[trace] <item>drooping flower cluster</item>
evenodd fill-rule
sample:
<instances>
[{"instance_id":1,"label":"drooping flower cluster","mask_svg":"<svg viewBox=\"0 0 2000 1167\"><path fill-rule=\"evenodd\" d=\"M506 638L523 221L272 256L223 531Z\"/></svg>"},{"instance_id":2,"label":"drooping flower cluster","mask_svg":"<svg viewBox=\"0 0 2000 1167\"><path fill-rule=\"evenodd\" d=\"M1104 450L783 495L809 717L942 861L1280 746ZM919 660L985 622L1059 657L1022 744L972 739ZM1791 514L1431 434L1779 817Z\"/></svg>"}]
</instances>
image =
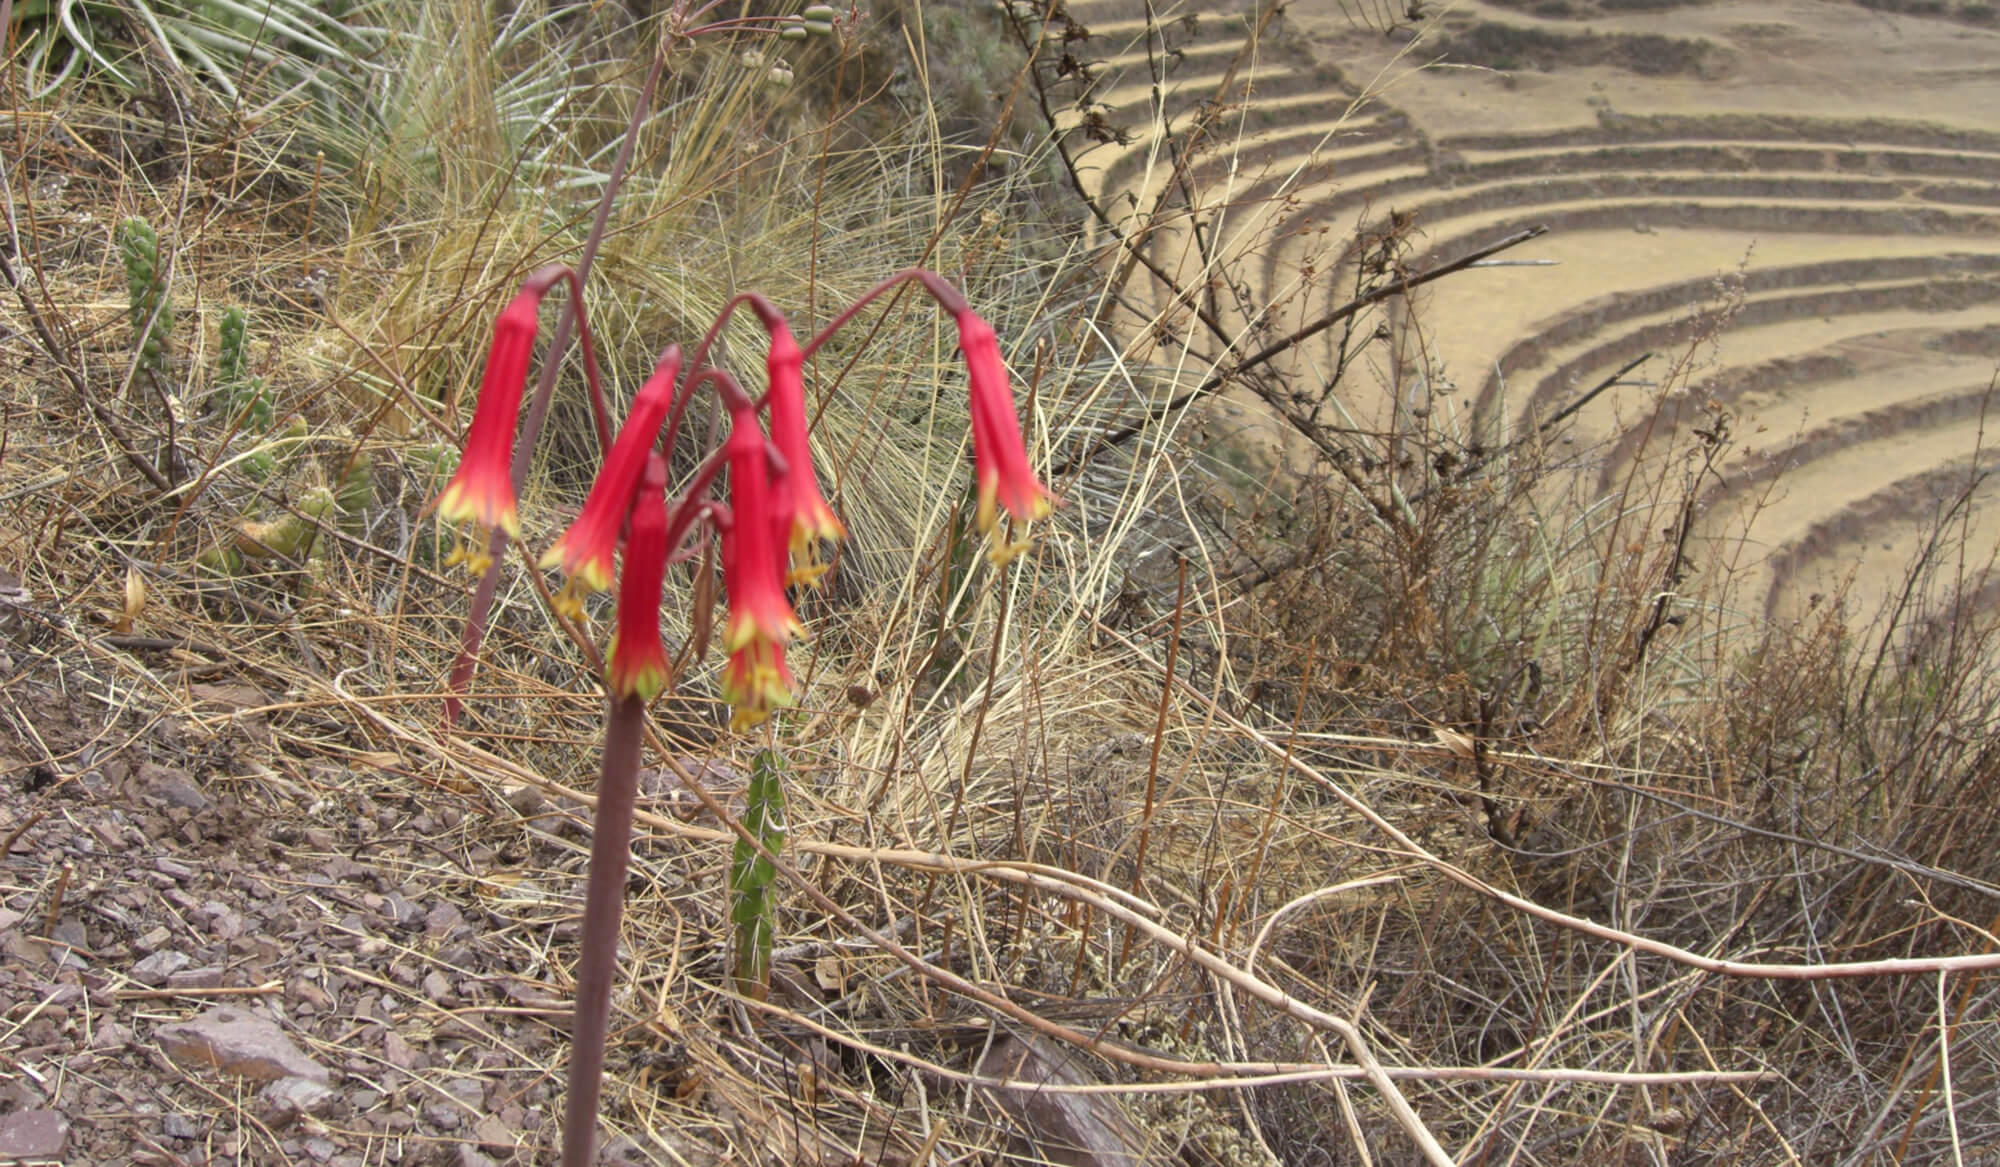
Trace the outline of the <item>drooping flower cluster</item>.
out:
<instances>
[{"instance_id":1,"label":"drooping flower cluster","mask_svg":"<svg viewBox=\"0 0 2000 1167\"><path fill-rule=\"evenodd\" d=\"M845 528L822 492L811 453L802 366L826 335L801 348L778 309L754 294L732 302L750 302L769 335L766 395L756 401L725 371L704 365L702 348L684 379L680 348L668 348L636 395L578 516L538 561L567 577L551 604L566 619L581 620L587 596L618 584L617 619L604 677L613 696L652 699L671 683L671 665L660 636L659 612L665 567L688 553L682 545L703 518L720 540L728 613L721 689L737 729L755 727L795 697L785 647L803 630L786 592L787 584L815 585L828 568L817 558L817 544L844 538ZM478 572L490 566L485 543L495 531L519 537L518 507L510 473L515 426L535 338L539 301L557 277L538 272L500 317L460 467L435 504L442 520L473 526L472 543L452 555ZM1051 498L1030 467L996 334L950 287L925 271L900 273L857 302L856 309L901 280L918 279L954 314L969 375L980 528L995 540L992 559L1002 565L1031 546L997 530L1002 509L1022 523L1048 514ZM701 461L678 497L668 499L669 465L659 446L663 429L671 445L691 396L705 385L714 387L731 419L726 441ZM726 470L727 501L710 496ZM769 407L769 437L759 419L763 405ZM852 319L850 308L828 330ZM616 570L621 540L624 572Z\"/></svg>"}]
</instances>

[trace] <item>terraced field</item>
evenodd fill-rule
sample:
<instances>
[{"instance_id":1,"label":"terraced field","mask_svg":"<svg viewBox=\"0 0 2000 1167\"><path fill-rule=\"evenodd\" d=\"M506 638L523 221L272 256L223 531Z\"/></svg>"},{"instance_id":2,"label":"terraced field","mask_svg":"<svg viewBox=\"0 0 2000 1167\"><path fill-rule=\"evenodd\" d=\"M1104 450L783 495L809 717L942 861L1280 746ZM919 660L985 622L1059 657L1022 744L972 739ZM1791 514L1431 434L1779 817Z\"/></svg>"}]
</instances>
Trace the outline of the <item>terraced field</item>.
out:
<instances>
[{"instance_id":1,"label":"terraced field","mask_svg":"<svg viewBox=\"0 0 2000 1167\"><path fill-rule=\"evenodd\" d=\"M1736 440L1702 496L1703 560L1741 568L1739 603L1775 616L1853 576L1859 606L1891 593L1943 508L1972 482L2000 355L2000 27L1982 5L1947 4L1933 17L1895 15L1832 0L1767 3L1463 2L1384 35L1400 4L1299 0L1261 29L1255 18L1119 0L1072 0L1101 113L1104 145L1083 155L1080 178L1145 253L1248 352L1348 300L1371 247L1394 231L1404 242L1394 261L1415 272L1537 225L1549 233L1506 253L1509 264L1472 269L1383 306L1394 341L1373 376L1343 379L1336 404L1349 424L1387 428L1417 399L1493 445L1526 433L1645 352L1657 355L1578 413L1563 452L1607 491L1723 412ZM1171 298L1158 280L1131 300L1132 324L1172 349ZM1338 328L1286 355L1285 370L1309 386L1341 360ZM1976 561L2000 546L2000 513L1979 488L1969 527ZM1153 207L1191 208L1136 231Z\"/></svg>"}]
</instances>

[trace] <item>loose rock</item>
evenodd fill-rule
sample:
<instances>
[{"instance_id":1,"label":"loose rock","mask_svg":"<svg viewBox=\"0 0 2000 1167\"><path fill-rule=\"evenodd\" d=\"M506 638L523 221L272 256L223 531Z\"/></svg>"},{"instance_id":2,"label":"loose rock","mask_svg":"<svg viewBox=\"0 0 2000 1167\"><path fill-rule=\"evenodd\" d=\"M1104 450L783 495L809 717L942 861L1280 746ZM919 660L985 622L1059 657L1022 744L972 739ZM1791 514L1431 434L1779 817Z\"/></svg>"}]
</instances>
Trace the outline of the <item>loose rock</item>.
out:
<instances>
[{"instance_id":1,"label":"loose rock","mask_svg":"<svg viewBox=\"0 0 2000 1167\"><path fill-rule=\"evenodd\" d=\"M186 1065L205 1065L257 1081L272 1081L293 1076L324 1084L330 1079L329 1071L306 1055L269 1018L233 1006L219 1006L190 1021L163 1026L155 1031L155 1037L170 1056Z\"/></svg>"},{"instance_id":2,"label":"loose rock","mask_svg":"<svg viewBox=\"0 0 2000 1167\"><path fill-rule=\"evenodd\" d=\"M70 1125L66 1116L57 1110L35 1109L16 1112L0 1118L0 1161L57 1158L62 1155L66 1144Z\"/></svg>"}]
</instances>

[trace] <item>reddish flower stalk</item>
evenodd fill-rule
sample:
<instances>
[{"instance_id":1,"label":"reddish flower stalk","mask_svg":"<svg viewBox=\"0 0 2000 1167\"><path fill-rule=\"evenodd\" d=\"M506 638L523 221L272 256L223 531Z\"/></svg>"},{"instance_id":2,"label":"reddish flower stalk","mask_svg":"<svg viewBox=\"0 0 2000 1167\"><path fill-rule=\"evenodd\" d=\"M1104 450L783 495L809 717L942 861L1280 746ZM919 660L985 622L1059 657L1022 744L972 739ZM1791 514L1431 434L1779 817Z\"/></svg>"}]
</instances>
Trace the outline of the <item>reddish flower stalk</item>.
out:
<instances>
[{"instance_id":1,"label":"reddish flower stalk","mask_svg":"<svg viewBox=\"0 0 2000 1167\"><path fill-rule=\"evenodd\" d=\"M595 1161L594 1148L629 851L647 701L636 691L611 698L602 754L576 980L573 1028L561 1161L565 1167L585 1167Z\"/></svg>"},{"instance_id":2,"label":"reddish flower stalk","mask_svg":"<svg viewBox=\"0 0 2000 1167\"><path fill-rule=\"evenodd\" d=\"M791 678L784 665L783 646L801 628L784 592L766 441L753 408L732 408L732 428L724 449L729 465L731 522L723 541L724 578L730 606L723 647L731 655L723 677L724 697L733 708L732 725L740 729L762 724L773 708L791 702Z\"/></svg>"},{"instance_id":3,"label":"reddish flower stalk","mask_svg":"<svg viewBox=\"0 0 2000 1167\"><path fill-rule=\"evenodd\" d=\"M774 483L780 554L788 547L794 566L786 582L815 584L828 568L816 559L815 548L818 541L837 541L846 535L844 526L824 498L816 476L811 455L803 382L803 354L781 313L760 296L751 301L772 337L766 361L772 441L788 463L786 470Z\"/></svg>"},{"instance_id":4,"label":"reddish flower stalk","mask_svg":"<svg viewBox=\"0 0 2000 1167\"><path fill-rule=\"evenodd\" d=\"M543 568L560 567L568 578L553 602L557 610L572 620L581 616L583 599L588 593L609 589L613 578L615 549L629 509L634 506L633 497L671 403L681 363L681 351L676 344L662 354L651 377L642 385L576 520L538 561Z\"/></svg>"},{"instance_id":5,"label":"reddish flower stalk","mask_svg":"<svg viewBox=\"0 0 2000 1167\"><path fill-rule=\"evenodd\" d=\"M436 510L443 521L473 526L472 545L461 544L447 560L447 565L466 562L474 573L486 571L492 561L485 547L492 530L518 538L519 518L511 467L517 419L537 331L539 303L559 273L544 280L532 278L499 317L458 471L439 496Z\"/></svg>"}]
</instances>

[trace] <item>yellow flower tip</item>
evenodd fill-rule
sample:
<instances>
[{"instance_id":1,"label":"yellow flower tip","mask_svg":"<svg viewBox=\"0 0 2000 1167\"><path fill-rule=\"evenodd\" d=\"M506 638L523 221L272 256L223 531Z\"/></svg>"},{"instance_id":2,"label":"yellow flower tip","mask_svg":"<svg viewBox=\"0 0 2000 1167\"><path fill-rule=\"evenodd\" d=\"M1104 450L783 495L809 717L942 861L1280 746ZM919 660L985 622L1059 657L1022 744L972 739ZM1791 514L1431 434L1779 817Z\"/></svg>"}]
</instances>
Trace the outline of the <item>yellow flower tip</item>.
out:
<instances>
[{"instance_id":1,"label":"yellow flower tip","mask_svg":"<svg viewBox=\"0 0 2000 1167\"><path fill-rule=\"evenodd\" d=\"M817 587L823 576L829 571L831 564L821 561L817 554L818 541L801 527L795 527L789 550L792 563L785 580L787 586Z\"/></svg>"},{"instance_id":2,"label":"yellow flower tip","mask_svg":"<svg viewBox=\"0 0 2000 1167\"><path fill-rule=\"evenodd\" d=\"M790 692L783 684L774 679L767 682L752 681L750 691L732 694L729 698L732 708L731 729L737 731L753 728L767 722L776 708L789 706L794 702Z\"/></svg>"},{"instance_id":3,"label":"yellow flower tip","mask_svg":"<svg viewBox=\"0 0 2000 1167\"><path fill-rule=\"evenodd\" d=\"M622 696L636 696L649 704L666 688L667 675L664 667L649 664L637 667L614 681L614 686Z\"/></svg>"},{"instance_id":4,"label":"yellow flower tip","mask_svg":"<svg viewBox=\"0 0 2000 1167\"><path fill-rule=\"evenodd\" d=\"M538 558L537 566L545 570L561 569L583 595L610 590L612 583L612 565L603 555L585 556L574 554L567 533Z\"/></svg>"},{"instance_id":5,"label":"yellow flower tip","mask_svg":"<svg viewBox=\"0 0 2000 1167\"><path fill-rule=\"evenodd\" d=\"M802 634L803 628L786 605L781 611L761 619L751 610L732 612L724 629L723 646L725 651L734 654L745 650L761 642L760 652L780 651L785 644Z\"/></svg>"},{"instance_id":6,"label":"yellow flower tip","mask_svg":"<svg viewBox=\"0 0 2000 1167\"><path fill-rule=\"evenodd\" d=\"M846 537L847 531L839 517L828 507L823 504L812 506L810 515L802 515L795 521L793 539L795 545L801 541L823 540L836 543Z\"/></svg>"},{"instance_id":7,"label":"yellow flower tip","mask_svg":"<svg viewBox=\"0 0 2000 1167\"><path fill-rule=\"evenodd\" d=\"M782 646L768 641L751 644L732 654L725 667L722 679L722 695L732 709L731 728L739 730L756 726L767 720L774 709L793 704L790 674L784 664Z\"/></svg>"},{"instance_id":8,"label":"yellow flower tip","mask_svg":"<svg viewBox=\"0 0 2000 1167\"><path fill-rule=\"evenodd\" d=\"M507 495L497 489L479 490L455 480L440 494L435 511L443 521L479 528L503 530L511 538L519 539L520 529L518 507Z\"/></svg>"},{"instance_id":9,"label":"yellow flower tip","mask_svg":"<svg viewBox=\"0 0 2000 1167\"><path fill-rule=\"evenodd\" d=\"M788 573L786 578L787 586L799 586L817 588L831 565L812 561L800 566L793 567Z\"/></svg>"},{"instance_id":10,"label":"yellow flower tip","mask_svg":"<svg viewBox=\"0 0 2000 1167\"><path fill-rule=\"evenodd\" d=\"M469 539L464 532L460 532L453 548L445 557L443 563L447 569L463 564L470 575L481 576L492 566L493 560L486 550L490 542L490 534L483 528L476 525L472 528Z\"/></svg>"},{"instance_id":11,"label":"yellow flower tip","mask_svg":"<svg viewBox=\"0 0 2000 1167\"><path fill-rule=\"evenodd\" d=\"M988 550L988 560L995 568L1005 568L1015 559L1033 549L1034 544L1032 539L1009 540L1003 536L995 538Z\"/></svg>"},{"instance_id":12,"label":"yellow flower tip","mask_svg":"<svg viewBox=\"0 0 2000 1167\"><path fill-rule=\"evenodd\" d=\"M551 597L550 604L555 612L570 622L580 622L584 615L584 601L593 590L579 577L573 576L566 580L562 588Z\"/></svg>"}]
</instances>

